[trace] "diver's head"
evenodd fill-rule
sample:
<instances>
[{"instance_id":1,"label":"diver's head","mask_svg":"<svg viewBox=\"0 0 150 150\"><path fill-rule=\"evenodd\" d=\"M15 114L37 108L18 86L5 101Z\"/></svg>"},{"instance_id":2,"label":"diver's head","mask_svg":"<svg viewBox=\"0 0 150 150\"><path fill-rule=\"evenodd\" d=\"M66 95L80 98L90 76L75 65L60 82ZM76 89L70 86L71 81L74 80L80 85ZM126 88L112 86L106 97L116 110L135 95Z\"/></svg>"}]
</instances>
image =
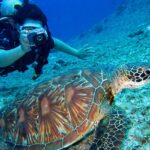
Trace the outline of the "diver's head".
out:
<instances>
[{"instance_id":1,"label":"diver's head","mask_svg":"<svg viewBox=\"0 0 150 150\"><path fill-rule=\"evenodd\" d=\"M42 22L39 20L26 19L22 25L21 24L20 28L24 28L24 29L29 27L30 29L30 27L33 28L31 27L36 28L42 28L43 26L42 27Z\"/></svg>"},{"instance_id":2,"label":"diver's head","mask_svg":"<svg viewBox=\"0 0 150 150\"><path fill-rule=\"evenodd\" d=\"M21 26L25 24L42 24L43 27L47 25L47 20L45 15L42 11L37 5L33 4L27 4L29 5L24 5L20 10L19 8L17 12L14 16L14 18L17 24L19 24Z\"/></svg>"},{"instance_id":3,"label":"diver's head","mask_svg":"<svg viewBox=\"0 0 150 150\"><path fill-rule=\"evenodd\" d=\"M16 7L18 6L22 6L23 4L24 3L20 0L2 0L0 9L1 15L2 16L11 16L15 14L17 10Z\"/></svg>"}]
</instances>

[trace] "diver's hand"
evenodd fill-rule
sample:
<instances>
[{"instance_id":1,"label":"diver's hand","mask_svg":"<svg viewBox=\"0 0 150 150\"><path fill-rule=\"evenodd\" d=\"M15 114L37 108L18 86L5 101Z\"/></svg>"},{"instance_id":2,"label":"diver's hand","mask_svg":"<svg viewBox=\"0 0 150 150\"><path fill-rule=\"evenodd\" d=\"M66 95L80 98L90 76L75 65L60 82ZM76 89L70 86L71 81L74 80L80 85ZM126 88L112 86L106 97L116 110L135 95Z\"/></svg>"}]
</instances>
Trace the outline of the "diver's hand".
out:
<instances>
[{"instance_id":1,"label":"diver's hand","mask_svg":"<svg viewBox=\"0 0 150 150\"><path fill-rule=\"evenodd\" d=\"M22 50L26 53L30 51L31 51L30 43L29 42L28 37L27 37L29 33L25 30L22 30L20 33L20 41Z\"/></svg>"},{"instance_id":2,"label":"diver's hand","mask_svg":"<svg viewBox=\"0 0 150 150\"><path fill-rule=\"evenodd\" d=\"M91 56L94 52L94 48L92 47L85 47L81 48L79 51L75 52L77 53L76 56L80 59L86 59L86 58Z\"/></svg>"}]
</instances>

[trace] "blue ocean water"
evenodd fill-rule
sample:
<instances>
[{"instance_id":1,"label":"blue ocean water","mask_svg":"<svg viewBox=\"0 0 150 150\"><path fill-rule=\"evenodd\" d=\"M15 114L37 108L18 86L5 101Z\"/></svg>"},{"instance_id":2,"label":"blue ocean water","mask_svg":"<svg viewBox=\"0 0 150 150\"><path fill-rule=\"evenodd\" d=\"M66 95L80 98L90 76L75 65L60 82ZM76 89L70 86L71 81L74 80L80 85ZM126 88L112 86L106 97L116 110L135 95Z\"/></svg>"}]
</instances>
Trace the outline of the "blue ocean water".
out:
<instances>
[{"instance_id":1,"label":"blue ocean water","mask_svg":"<svg viewBox=\"0 0 150 150\"><path fill-rule=\"evenodd\" d=\"M53 79L54 76L60 76L62 73L69 76L69 72L78 68L92 67L100 70L102 69L107 70L107 76L114 69L120 65L131 63L138 66L140 62L144 61L149 63L150 59L150 50L149 46L150 36L150 22L149 16L150 4L149 0L124 0L125 2L116 12L115 10L121 1L122 0L57 0L32 0L39 5L46 14L52 35L66 41L79 35L83 32L85 32L84 36L81 36L70 42L75 48L81 48L87 45L95 50L86 60L81 60L66 54L58 52L54 53L50 53L49 62L48 64L44 66L43 73L39 79L35 81L31 80L33 73L33 67L23 73L15 72L6 77L0 77L0 107L4 106L4 112L12 112L16 113L16 110L20 112L18 108L13 102L17 102L21 104L18 98L23 97L27 93L32 91L32 88L35 88L39 82L44 83L43 81ZM114 103L122 110L126 112L127 117L131 119L129 134L123 143L121 150L149 150L150 144L149 126L150 116L149 110L150 106L150 85L137 89L125 89L115 97ZM33 98L31 94L24 99L20 99L27 104L31 104ZM0 150L8 150L9 148L4 149L3 146L8 147L0 139ZM18 116L14 118L8 113L8 119L10 119L10 125ZM110 130L107 130L106 134L112 133L112 129L110 126ZM38 150L44 145L39 145L35 148ZM102 26L103 32L97 32ZM104 18L108 21L101 22ZM24 127L20 125L20 129L24 129ZM42 94L46 89L43 87ZM112 12L115 14L111 16ZM107 18L110 14L111 17ZM27 99L30 97L31 95L31 99ZM117 133L113 133L114 136ZM54 150L53 148L48 150ZM120 150L119 148L114 150ZM27 119L26 121L31 121ZM120 141L120 136L118 137Z\"/></svg>"},{"instance_id":2,"label":"blue ocean water","mask_svg":"<svg viewBox=\"0 0 150 150\"><path fill-rule=\"evenodd\" d=\"M45 0L43 1L39 0L35 0L32 2L36 2L45 13L48 19L49 26L51 31L53 35L60 38L64 40L67 40L76 36L83 32L87 31L90 27L98 22L99 22L114 11L123 0Z\"/></svg>"}]
</instances>

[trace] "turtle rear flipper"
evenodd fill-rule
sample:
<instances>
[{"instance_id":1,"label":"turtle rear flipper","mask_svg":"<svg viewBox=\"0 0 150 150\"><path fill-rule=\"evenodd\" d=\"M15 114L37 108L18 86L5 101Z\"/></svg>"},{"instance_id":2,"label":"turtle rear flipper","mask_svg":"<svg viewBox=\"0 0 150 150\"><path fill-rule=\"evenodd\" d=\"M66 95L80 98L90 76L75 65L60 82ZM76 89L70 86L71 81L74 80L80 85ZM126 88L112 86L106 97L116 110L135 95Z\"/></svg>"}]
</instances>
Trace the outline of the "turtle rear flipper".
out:
<instances>
[{"instance_id":1,"label":"turtle rear flipper","mask_svg":"<svg viewBox=\"0 0 150 150\"><path fill-rule=\"evenodd\" d=\"M117 108L113 108L110 115L106 117L102 120L100 122L96 131L95 139L94 139L93 143L90 148L89 150L120 150L124 140L127 133L127 130L129 126L129 119L127 119L125 115L122 111Z\"/></svg>"}]
</instances>

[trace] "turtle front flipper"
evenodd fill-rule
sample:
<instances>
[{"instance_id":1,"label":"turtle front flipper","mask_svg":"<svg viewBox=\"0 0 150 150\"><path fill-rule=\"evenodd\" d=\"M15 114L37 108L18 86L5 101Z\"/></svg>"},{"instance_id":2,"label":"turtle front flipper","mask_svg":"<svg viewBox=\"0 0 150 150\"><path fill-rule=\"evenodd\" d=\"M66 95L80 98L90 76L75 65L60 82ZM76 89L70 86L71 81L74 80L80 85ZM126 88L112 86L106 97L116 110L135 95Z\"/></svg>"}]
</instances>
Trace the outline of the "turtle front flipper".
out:
<instances>
[{"instance_id":1,"label":"turtle front flipper","mask_svg":"<svg viewBox=\"0 0 150 150\"><path fill-rule=\"evenodd\" d=\"M127 133L127 130L129 126L129 119L127 119L125 115L122 111L117 108L113 108L109 116L106 117L102 120L100 122L96 131L95 139L94 139L93 143L90 148L89 150L120 150L124 140Z\"/></svg>"},{"instance_id":2,"label":"turtle front flipper","mask_svg":"<svg viewBox=\"0 0 150 150\"><path fill-rule=\"evenodd\" d=\"M89 133L88 138L86 137L80 141L71 146L70 148L64 150L120 150L124 140L127 133L127 130L129 126L129 119L127 119L124 113L120 109L115 106L116 107L113 107L110 113L110 114L100 121L98 127L91 133Z\"/></svg>"}]
</instances>

